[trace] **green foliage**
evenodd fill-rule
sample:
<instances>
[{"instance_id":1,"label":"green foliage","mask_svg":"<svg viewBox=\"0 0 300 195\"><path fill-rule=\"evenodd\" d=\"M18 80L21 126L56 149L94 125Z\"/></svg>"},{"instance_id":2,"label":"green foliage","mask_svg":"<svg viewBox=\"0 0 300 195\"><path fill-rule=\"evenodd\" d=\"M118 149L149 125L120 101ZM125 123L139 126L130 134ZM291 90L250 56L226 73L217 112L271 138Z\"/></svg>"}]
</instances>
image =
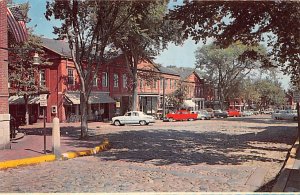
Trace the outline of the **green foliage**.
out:
<instances>
[{"instance_id":1,"label":"green foliage","mask_svg":"<svg viewBox=\"0 0 300 195\"><path fill-rule=\"evenodd\" d=\"M248 105L255 104L259 108L267 108L272 105L272 106L276 106L279 107L285 104L285 93L280 84L275 77L275 80L268 77L266 78L259 78L254 80L249 78L242 81L242 83L240 97L244 99L244 101L248 103Z\"/></svg>"},{"instance_id":2,"label":"green foliage","mask_svg":"<svg viewBox=\"0 0 300 195\"><path fill-rule=\"evenodd\" d=\"M216 84L218 88L218 92L221 103L225 100L234 98L239 97L240 90L241 81L253 70L258 68L260 61L249 58L245 58L241 59L240 57L245 51L250 50L255 51L261 55L265 54L265 49L260 46L247 46L237 42L224 49L220 48L219 46L213 45L207 45L197 49L196 53L196 67L202 69L206 72L208 76L208 80Z\"/></svg>"},{"instance_id":3,"label":"green foliage","mask_svg":"<svg viewBox=\"0 0 300 195\"><path fill-rule=\"evenodd\" d=\"M174 108L178 110L182 105L184 101L187 97L188 91L188 89L185 83L181 82L179 83L178 84L177 89L167 97L167 105L173 105Z\"/></svg>"},{"instance_id":4,"label":"green foliage","mask_svg":"<svg viewBox=\"0 0 300 195\"><path fill-rule=\"evenodd\" d=\"M300 2L298 1L211 1L193 1L188 2L171 12L169 17L183 22L183 29L186 37L191 36L194 40L199 41L200 39L205 40L209 37L215 38L215 42L224 48L237 41L241 41L243 44L252 45L261 41L265 41L271 50L268 54L269 58L263 60L265 66L272 66L274 61L281 66L284 72L290 74L294 83L298 83L300 87L300 72L299 65L300 61L299 57L300 49ZM247 52L244 53L249 57L258 58L257 52Z\"/></svg>"},{"instance_id":5,"label":"green foliage","mask_svg":"<svg viewBox=\"0 0 300 195\"><path fill-rule=\"evenodd\" d=\"M24 96L36 95L40 92L45 92L48 90L43 86L39 86L39 69L42 65L45 60L44 57L44 53L40 44L40 37L30 34L29 33L29 37L27 41L22 43L18 43L10 42L9 49L9 55L8 64L9 68L8 73L9 77L9 81L11 85L10 94L14 94ZM38 53L40 58L41 65L33 65L33 59L34 53Z\"/></svg>"}]
</instances>

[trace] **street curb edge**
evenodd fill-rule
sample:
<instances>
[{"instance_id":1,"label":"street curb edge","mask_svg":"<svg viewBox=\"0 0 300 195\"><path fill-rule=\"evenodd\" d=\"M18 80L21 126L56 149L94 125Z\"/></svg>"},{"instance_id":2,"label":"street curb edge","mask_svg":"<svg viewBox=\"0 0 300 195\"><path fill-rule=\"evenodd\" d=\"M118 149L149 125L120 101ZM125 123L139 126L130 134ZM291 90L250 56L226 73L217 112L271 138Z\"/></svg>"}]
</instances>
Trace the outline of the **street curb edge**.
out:
<instances>
[{"instance_id":1,"label":"street curb edge","mask_svg":"<svg viewBox=\"0 0 300 195\"><path fill-rule=\"evenodd\" d=\"M299 137L295 142L291 150L287 161L283 169L284 170L281 170L279 177L277 181L273 187L272 190L272 192L283 192L286 186L288 179L290 175L291 169L292 169L295 162L296 155L298 150L299 150Z\"/></svg>"},{"instance_id":2,"label":"street curb edge","mask_svg":"<svg viewBox=\"0 0 300 195\"><path fill-rule=\"evenodd\" d=\"M11 160L0 162L0 170L11 168L15 168L21 166L31 165L40 163L45 162L49 162L62 159L63 160L71 159L74 158L82 156L86 156L96 154L106 149L110 146L110 143L108 139L106 137L103 142L98 146L95 147L95 148L79 151L62 153L61 158L57 159L53 154L44 155L36 157L25 158L21 159Z\"/></svg>"},{"instance_id":3,"label":"street curb edge","mask_svg":"<svg viewBox=\"0 0 300 195\"><path fill-rule=\"evenodd\" d=\"M87 156L91 155L96 154L108 148L110 144L109 140L106 138L105 138L102 144L92 149L78 151L72 152L67 152L62 154L62 159L65 160L74 158L82 156Z\"/></svg>"}]
</instances>

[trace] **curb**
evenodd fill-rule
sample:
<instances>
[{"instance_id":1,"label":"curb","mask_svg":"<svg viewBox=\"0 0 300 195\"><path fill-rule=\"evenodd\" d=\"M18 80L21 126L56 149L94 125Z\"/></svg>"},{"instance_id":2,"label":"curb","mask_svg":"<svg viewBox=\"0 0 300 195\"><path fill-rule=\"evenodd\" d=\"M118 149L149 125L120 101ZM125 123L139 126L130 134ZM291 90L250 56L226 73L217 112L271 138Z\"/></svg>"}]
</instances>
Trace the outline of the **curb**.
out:
<instances>
[{"instance_id":1,"label":"curb","mask_svg":"<svg viewBox=\"0 0 300 195\"><path fill-rule=\"evenodd\" d=\"M87 156L99 153L99 152L103 151L103 150L108 148L110 144L108 139L106 138L105 138L102 144L98 146L94 147L96 148L86 150L71 152L67 152L62 154L62 159L65 160L74 158L83 156Z\"/></svg>"},{"instance_id":2,"label":"curb","mask_svg":"<svg viewBox=\"0 0 300 195\"><path fill-rule=\"evenodd\" d=\"M62 159L62 160L66 160L82 156L87 156L91 155L96 154L108 148L109 148L110 144L108 139L106 137L103 142L98 146L94 147L96 148L86 150L71 152L62 153L61 158L57 159L53 154L46 155L35 157L12 160L0 162L0 170L5 169L11 168L15 168L21 166L31 165L40 163L45 162L49 162Z\"/></svg>"},{"instance_id":3,"label":"curb","mask_svg":"<svg viewBox=\"0 0 300 195\"><path fill-rule=\"evenodd\" d=\"M295 163L297 151L299 150L299 137L294 144L290 152L289 157L284 167L280 172L280 174L277 181L273 187L272 190L272 192L284 192L284 190L288 181L291 171L293 168L294 163Z\"/></svg>"}]
</instances>

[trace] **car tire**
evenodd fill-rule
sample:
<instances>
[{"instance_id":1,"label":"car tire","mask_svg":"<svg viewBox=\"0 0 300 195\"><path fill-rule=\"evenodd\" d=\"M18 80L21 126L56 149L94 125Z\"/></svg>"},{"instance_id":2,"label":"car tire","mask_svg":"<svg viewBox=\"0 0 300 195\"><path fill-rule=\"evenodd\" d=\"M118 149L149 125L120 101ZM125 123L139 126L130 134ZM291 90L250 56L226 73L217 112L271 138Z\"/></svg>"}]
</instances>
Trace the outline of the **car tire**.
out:
<instances>
[{"instance_id":1,"label":"car tire","mask_svg":"<svg viewBox=\"0 0 300 195\"><path fill-rule=\"evenodd\" d=\"M139 121L139 124L143 126L147 124L146 121L142 120L143 121Z\"/></svg>"},{"instance_id":2,"label":"car tire","mask_svg":"<svg viewBox=\"0 0 300 195\"><path fill-rule=\"evenodd\" d=\"M298 117L294 117L294 121L297 121L298 119Z\"/></svg>"},{"instance_id":3,"label":"car tire","mask_svg":"<svg viewBox=\"0 0 300 195\"><path fill-rule=\"evenodd\" d=\"M114 125L117 126L121 126L122 125L119 120L115 120L117 121L114 121Z\"/></svg>"}]
</instances>

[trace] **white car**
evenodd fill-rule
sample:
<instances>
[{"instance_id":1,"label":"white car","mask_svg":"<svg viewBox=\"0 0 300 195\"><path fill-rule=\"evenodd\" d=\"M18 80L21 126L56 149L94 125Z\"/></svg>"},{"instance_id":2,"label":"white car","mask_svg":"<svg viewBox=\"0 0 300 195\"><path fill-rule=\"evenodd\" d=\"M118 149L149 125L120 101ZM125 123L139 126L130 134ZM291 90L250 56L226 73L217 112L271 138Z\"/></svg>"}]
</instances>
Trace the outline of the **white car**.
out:
<instances>
[{"instance_id":1,"label":"white car","mask_svg":"<svg viewBox=\"0 0 300 195\"><path fill-rule=\"evenodd\" d=\"M131 112L127 112L124 116L120 116L114 117L112 119L112 124L116 125L117 126L128 124L133 124L148 125L149 123L153 123L155 122L155 118L144 113L139 111L129 111Z\"/></svg>"},{"instance_id":2,"label":"white car","mask_svg":"<svg viewBox=\"0 0 300 195\"><path fill-rule=\"evenodd\" d=\"M249 111L245 110L247 111L243 111L242 114L242 116L249 116L253 115L253 112Z\"/></svg>"},{"instance_id":3,"label":"white car","mask_svg":"<svg viewBox=\"0 0 300 195\"><path fill-rule=\"evenodd\" d=\"M297 110L279 110L275 111L272 115L273 120L274 119L278 119L278 120L282 119L289 120L297 120Z\"/></svg>"}]
</instances>

